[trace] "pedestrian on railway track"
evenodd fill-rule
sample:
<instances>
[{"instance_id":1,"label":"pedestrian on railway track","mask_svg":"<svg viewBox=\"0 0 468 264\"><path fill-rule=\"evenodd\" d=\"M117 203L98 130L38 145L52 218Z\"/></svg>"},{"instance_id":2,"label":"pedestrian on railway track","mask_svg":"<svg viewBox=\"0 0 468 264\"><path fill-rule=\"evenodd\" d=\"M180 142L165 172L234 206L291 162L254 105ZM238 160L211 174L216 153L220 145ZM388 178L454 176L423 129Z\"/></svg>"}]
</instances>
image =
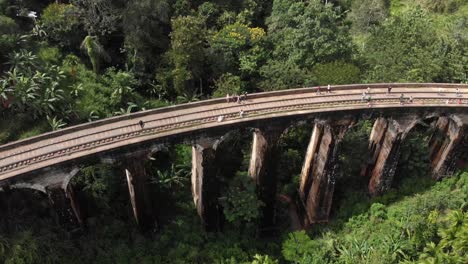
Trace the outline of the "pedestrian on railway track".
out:
<instances>
[{"instance_id":1,"label":"pedestrian on railway track","mask_svg":"<svg viewBox=\"0 0 468 264\"><path fill-rule=\"evenodd\" d=\"M237 97L237 100L236 100L239 105L241 102L241 96L239 95L235 96Z\"/></svg>"},{"instance_id":2,"label":"pedestrian on railway track","mask_svg":"<svg viewBox=\"0 0 468 264\"><path fill-rule=\"evenodd\" d=\"M239 113L240 118L243 118L244 116L244 111L241 109Z\"/></svg>"},{"instance_id":3,"label":"pedestrian on railway track","mask_svg":"<svg viewBox=\"0 0 468 264\"><path fill-rule=\"evenodd\" d=\"M139 124L141 128L144 128L144 121L141 120L137 123Z\"/></svg>"},{"instance_id":4,"label":"pedestrian on railway track","mask_svg":"<svg viewBox=\"0 0 468 264\"><path fill-rule=\"evenodd\" d=\"M367 94L370 94L371 89L369 88L371 87L367 87Z\"/></svg>"},{"instance_id":5,"label":"pedestrian on railway track","mask_svg":"<svg viewBox=\"0 0 468 264\"><path fill-rule=\"evenodd\" d=\"M456 88L456 96L459 97L460 96L460 92L459 88Z\"/></svg>"},{"instance_id":6,"label":"pedestrian on railway track","mask_svg":"<svg viewBox=\"0 0 468 264\"><path fill-rule=\"evenodd\" d=\"M320 87L321 86L318 86L316 92L319 96L321 94Z\"/></svg>"},{"instance_id":7,"label":"pedestrian on railway track","mask_svg":"<svg viewBox=\"0 0 468 264\"><path fill-rule=\"evenodd\" d=\"M240 101L241 103L245 102L246 98L245 92L244 94L240 95Z\"/></svg>"},{"instance_id":8,"label":"pedestrian on railway track","mask_svg":"<svg viewBox=\"0 0 468 264\"><path fill-rule=\"evenodd\" d=\"M404 101L404 95L402 92L399 99L400 103L400 105L403 105Z\"/></svg>"},{"instance_id":9,"label":"pedestrian on railway track","mask_svg":"<svg viewBox=\"0 0 468 264\"><path fill-rule=\"evenodd\" d=\"M390 94L392 89L392 88L390 85L387 89L387 94Z\"/></svg>"},{"instance_id":10,"label":"pedestrian on railway track","mask_svg":"<svg viewBox=\"0 0 468 264\"><path fill-rule=\"evenodd\" d=\"M244 100L247 100L247 97L248 93L246 92L244 92L243 96L244 94Z\"/></svg>"},{"instance_id":11,"label":"pedestrian on railway track","mask_svg":"<svg viewBox=\"0 0 468 264\"><path fill-rule=\"evenodd\" d=\"M230 101L230 97L229 92L226 96L226 102L229 103Z\"/></svg>"},{"instance_id":12,"label":"pedestrian on railway track","mask_svg":"<svg viewBox=\"0 0 468 264\"><path fill-rule=\"evenodd\" d=\"M331 93L331 86L332 85L328 84L327 89L327 93Z\"/></svg>"}]
</instances>

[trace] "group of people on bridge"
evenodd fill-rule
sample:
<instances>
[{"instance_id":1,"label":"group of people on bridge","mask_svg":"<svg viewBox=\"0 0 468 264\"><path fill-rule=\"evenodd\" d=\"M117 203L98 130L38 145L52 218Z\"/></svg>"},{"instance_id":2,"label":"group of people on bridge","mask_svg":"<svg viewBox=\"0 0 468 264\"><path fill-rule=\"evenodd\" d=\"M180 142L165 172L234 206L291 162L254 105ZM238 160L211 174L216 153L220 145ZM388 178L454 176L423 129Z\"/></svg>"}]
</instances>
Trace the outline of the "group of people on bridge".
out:
<instances>
[{"instance_id":1,"label":"group of people on bridge","mask_svg":"<svg viewBox=\"0 0 468 264\"><path fill-rule=\"evenodd\" d=\"M228 93L226 96L226 103L234 102L238 104L242 104L246 102L248 93L245 92L239 95L232 95L232 96ZM371 87L367 87L367 90L362 91L361 102L367 102L367 107L372 107ZM412 95L405 97L404 93L401 93L399 99L400 106L406 103L404 102L413 103L414 99ZM224 115L219 115L216 122L220 122L224 121L225 117ZM239 117L242 118L246 115L243 109L239 110ZM462 97L462 95L459 88L456 88L456 97ZM391 94L393 87L388 85L387 90L387 95ZM316 90L316 94L319 95L321 94L321 87L317 85ZM330 84L328 84L326 90L327 93L330 94L332 89ZM438 95L442 95L444 89L440 88L438 90ZM139 122L140 127L143 128L145 123L141 120ZM448 99L444 102L447 104L450 104L452 100ZM458 99L458 104L462 104L462 99Z\"/></svg>"}]
</instances>

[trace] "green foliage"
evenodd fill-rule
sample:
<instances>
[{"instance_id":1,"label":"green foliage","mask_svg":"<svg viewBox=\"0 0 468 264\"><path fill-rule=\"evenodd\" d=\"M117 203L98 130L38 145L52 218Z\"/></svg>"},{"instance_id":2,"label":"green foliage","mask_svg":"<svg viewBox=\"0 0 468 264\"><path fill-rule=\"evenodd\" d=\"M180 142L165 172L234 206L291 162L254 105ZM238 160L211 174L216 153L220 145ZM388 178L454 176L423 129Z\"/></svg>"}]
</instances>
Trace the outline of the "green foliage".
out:
<instances>
[{"instance_id":1,"label":"green foliage","mask_svg":"<svg viewBox=\"0 0 468 264\"><path fill-rule=\"evenodd\" d=\"M378 203L373 203L370 208L370 214L371 218L375 221L381 220L385 220L386 218L386 214L385 205Z\"/></svg>"},{"instance_id":2,"label":"green foliage","mask_svg":"<svg viewBox=\"0 0 468 264\"><path fill-rule=\"evenodd\" d=\"M77 7L71 4L52 3L43 10L40 18L39 23L43 29L47 33L47 37L52 41L63 47L68 47L72 48L80 43L81 39L83 36L83 31L81 27L79 18L77 15L79 11Z\"/></svg>"},{"instance_id":3,"label":"green foliage","mask_svg":"<svg viewBox=\"0 0 468 264\"><path fill-rule=\"evenodd\" d=\"M307 79L311 76L308 70L301 69L300 67L295 64L289 62L273 61L271 60L259 70L262 77L262 81L259 85L264 91L281 90L279 89L297 88L302 86L306 86L312 84L312 81Z\"/></svg>"},{"instance_id":4,"label":"green foliage","mask_svg":"<svg viewBox=\"0 0 468 264\"><path fill-rule=\"evenodd\" d=\"M1 59L5 58L10 51L17 45L17 39L15 35L19 30L19 28L15 21L9 17L0 14L0 59Z\"/></svg>"},{"instance_id":5,"label":"green foliage","mask_svg":"<svg viewBox=\"0 0 468 264\"><path fill-rule=\"evenodd\" d=\"M38 58L42 61L49 64L54 65L55 65L59 64L62 55L59 49L54 47L41 47L38 52Z\"/></svg>"},{"instance_id":6,"label":"green foliage","mask_svg":"<svg viewBox=\"0 0 468 264\"><path fill-rule=\"evenodd\" d=\"M215 34L212 38L211 43L211 48L214 50L215 54L218 54L222 56L222 63L220 64L221 72L237 70L238 68L238 57L240 52L245 49L250 39L250 34L249 29L247 26L237 23L228 25Z\"/></svg>"},{"instance_id":7,"label":"green foliage","mask_svg":"<svg viewBox=\"0 0 468 264\"><path fill-rule=\"evenodd\" d=\"M14 20L6 16L2 15L0 15L0 33L1 35L8 34L13 34L17 32L19 28L17 24L16 24Z\"/></svg>"},{"instance_id":8,"label":"green foliage","mask_svg":"<svg viewBox=\"0 0 468 264\"><path fill-rule=\"evenodd\" d=\"M135 72L142 74L152 71L155 67L159 66L161 55L168 48L170 41L166 28L170 22L170 8L168 3L163 0L159 1L149 0L142 0L140 1L128 1L126 8L123 14L123 32L125 36L124 47L124 51L127 56L127 66Z\"/></svg>"},{"instance_id":9,"label":"green foliage","mask_svg":"<svg viewBox=\"0 0 468 264\"><path fill-rule=\"evenodd\" d=\"M264 256L257 254L254 256L254 260L250 263L253 264L276 264L280 263L278 261L271 258L267 255Z\"/></svg>"},{"instance_id":10,"label":"green foliage","mask_svg":"<svg viewBox=\"0 0 468 264\"><path fill-rule=\"evenodd\" d=\"M89 35L95 36L102 35L106 35L114 32L120 26L121 12L121 7L117 1L105 0L72 0L71 2L78 10L78 17L82 22L85 28Z\"/></svg>"},{"instance_id":11,"label":"green foliage","mask_svg":"<svg viewBox=\"0 0 468 264\"><path fill-rule=\"evenodd\" d=\"M400 175L396 180L399 178L422 177L430 175L431 168L429 154L430 156L429 150L428 137L434 131L425 127L423 128L428 130L422 132L416 131L411 132L407 137L403 143L401 148L400 161L397 168L397 175Z\"/></svg>"},{"instance_id":12,"label":"green foliage","mask_svg":"<svg viewBox=\"0 0 468 264\"><path fill-rule=\"evenodd\" d=\"M468 218L467 213L460 210L453 210L445 217L441 221L438 225L438 229L437 231L439 238L439 242L437 243L432 242L427 243L419 257L419 261L426 263L466 263L468 260L466 253L468 249L467 241L468 237Z\"/></svg>"},{"instance_id":13,"label":"green foliage","mask_svg":"<svg viewBox=\"0 0 468 264\"><path fill-rule=\"evenodd\" d=\"M119 194L119 190L123 177L119 177L114 173L113 168L107 165L97 165L86 167L81 169L81 173L73 178L72 179L72 184L76 186L82 186L83 190L89 199L96 203L97 207L103 210L109 210L113 201ZM116 210L115 208L112 210Z\"/></svg>"},{"instance_id":14,"label":"green foliage","mask_svg":"<svg viewBox=\"0 0 468 264\"><path fill-rule=\"evenodd\" d=\"M229 184L229 188L226 197L221 200L225 216L228 221L237 224L250 223L256 220L260 215L260 209L263 205L263 203L257 199L255 183L244 173L238 173Z\"/></svg>"},{"instance_id":15,"label":"green foliage","mask_svg":"<svg viewBox=\"0 0 468 264\"><path fill-rule=\"evenodd\" d=\"M309 73L317 63L325 63L340 60L349 60L352 49L352 44L349 33L349 27L343 22L340 14L330 4L324 5L319 0L315 0L307 2L298 2L291 4L285 0L274 0L271 15L267 20L269 39L274 45L273 53L266 65L262 67L261 72L263 79L261 87L267 90L283 89L287 87L295 87L303 85L307 85L311 83Z\"/></svg>"},{"instance_id":16,"label":"green foliage","mask_svg":"<svg viewBox=\"0 0 468 264\"><path fill-rule=\"evenodd\" d=\"M464 49L459 46L461 43L452 40L448 41L438 38L434 33L434 25L430 17L420 7L406 10L397 16L392 17L384 22L381 26L374 29L363 51L364 56L369 66L368 76L367 79L372 82L428 82L439 81L450 82L464 80L464 72L466 72L465 56L461 55L460 51Z\"/></svg>"},{"instance_id":17,"label":"green foliage","mask_svg":"<svg viewBox=\"0 0 468 264\"><path fill-rule=\"evenodd\" d=\"M32 233L28 232L23 232L18 234L16 238L12 242L11 249L9 253L4 260L6 264L14 264L29 263L33 263L39 261L39 249L37 244L34 238Z\"/></svg>"},{"instance_id":18,"label":"green foliage","mask_svg":"<svg viewBox=\"0 0 468 264\"><path fill-rule=\"evenodd\" d=\"M373 27L378 25L388 17L389 13L389 0L365 0L363 1L352 1L351 11L348 16L349 19L352 23L352 27L355 31L360 32L366 33Z\"/></svg>"},{"instance_id":19,"label":"green foliage","mask_svg":"<svg viewBox=\"0 0 468 264\"><path fill-rule=\"evenodd\" d=\"M345 134L341 147L339 159L343 174L344 180L355 178L357 178L353 176L360 174L361 166L367 163L369 157L368 148L368 141L372 128L373 123L372 120L361 120Z\"/></svg>"},{"instance_id":20,"label":"green foliage","mask_svg":"<svg viewBox=\"0 0 468 264\"><path fill-rule=\"evenodd\" d=\"M240 95L242 91L241 87L242 83L241 82L240 77L232 75L231 73L226 73L228 74L223 74L216 82L216 87L217 87L214 93L213 92L213 97L223 97L227 95L225 94L236 95L234 94Z\"/></svg>"},{"instance_id":21,"label":"green foliage","mask_svg":"<svg viewBox=\"0 0 468 264\"><path fill-rule=\"evenodd\" d=\"M452 13L456 11L461 6L467 3L463 0L423 0L421 1L423 5L423 6L427 8L431 11L441 13Z\"/></svg>"},{"instance_id":22,"label":"green foliage","mask_svg":"<svg viewBox=\"0 0 468 264\"><path fill-rule=\"evenodd\" d=\"M288 239L283 242L282 253L285 259L292 262L295 261L297 264L307 254L311 247L313 247L313 242L309 236L303 231L299 231L288 234Z\"/></svg>"},{"instance_id":23,"label":"green foliage","mask_svg":"<svg viewBox=\"0 0 468 264\"><path fill-rule=\"evenodd\" d=\"M205 53L203 45L206 35L206 33L203 27L203 21L199 18L192 16L188 16L184 17L179 17L172 20L171 23L173 30L171 34L171 49L169 55L174 68L172 72L174 85L177 94L181 95L185 93L192 95L196 93L193 86L201 77L204 70L203 68L203 64L205 57Z\"/></svg>"},{"instance_id":24,"label":"green foliage","mask_svg":"<svg viewBox=\"0 0 468 264\"><path fill-rule=\"evenodd\" d=\"M99 73L100 65L100 61L102 58L108 61L111 59L99 42L97 37L88 35L89 36L86 36L81 44L81 49L85 51L89 58L91 62L93 69L94 73L98 74Z\"/></svg>"},{"instance_id":25,"label":"green foliage","mask_svg":"<svg viewBox=\"0 0 468 264\"><path fill-rule=\"evenodd\" d=\"M330 4L326 5L322 4L320 0L315 0L307 2L298 2L291 4L286 0L276 0L273 2L272 13L268 20L268 31L271 41L276 45L272 56L276 59L283 60L296 64L301 67L310 68L319 62L327 62L349 58L352 46L348 32L348 26L341 21L341 15Z\"/></svg>"},{"instance_id":26,"label":"green foliage","mask_svg":"<svg viewBox=\"0 0 468 264\"><path fill-rule=\"evenodd\" d=\"M360 79L360 69L356 66L352 64L341 61L334 61L334 62L322 64L317 64L313 69L311 73L313 79L316 84L320 85L337 84L335 85L342 84L359 83Z\"/></svg>"},{"instance_id":27,"label":"green foliage","mask_svg":"<svg viewBox=\"0 0 468 264\"><path fill-rule=\"evenodd\" d=\"M391 1L391 13L386 0L321 0L299 1L280 0L204 1L169 0L113 1L105 0L27 1L0 1L0 143L29 137L70 125L150 108L249 91L282 89L310 85L340 84L373 81L410 81L467 82L466 0ZM360 122L347 133L342 143L339 159L340 175L337 180L330 224L312 226L309 235L305 232L285 233L289 222L286 208L277 207L275 236L265 239L254 236L256 226L263 204L258 200L254 182L243 173L231 175L229 171L246 171L250 155L249 134L245 133L228 142L231 152L218 163L226 164L216 174L224 189L219 202L225 215L221 233L204 233L192 201L189 181L191 164L191 146L177 145L169 150L167 160L157 157L145 166L151 174L149 195L157 204L159 231L152 230L142 233L135 227L123 169L99 165L84 168L71 182L86 216L85 229L72 234L53 223L46 195L22 193L27 199L18 199L18 189L0 193L0 263L305 263L466 263L466 200L468 173L460 174L435 184L429 177L427 135L418 130L408 136L401 148L401 157L392 189L382 197L370 198L367 193L367 179L359 178L362 164L367 163L367 147L372 121ZM300 206L298 198L299 173L310 134L310 127L298 127L288 129L278 144L277 194L289 199L288 207ZM27 16L30 11L37 11L37 18ZM81 62L89 60L92 71Z\"/></svg>"}]
</instances>

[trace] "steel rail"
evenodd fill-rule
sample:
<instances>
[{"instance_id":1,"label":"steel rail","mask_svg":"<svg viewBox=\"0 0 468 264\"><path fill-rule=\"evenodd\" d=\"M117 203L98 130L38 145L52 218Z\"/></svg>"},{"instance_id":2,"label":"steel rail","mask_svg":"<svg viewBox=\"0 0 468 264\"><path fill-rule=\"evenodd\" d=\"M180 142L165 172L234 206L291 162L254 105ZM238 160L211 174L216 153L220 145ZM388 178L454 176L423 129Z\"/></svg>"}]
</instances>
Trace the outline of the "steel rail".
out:
<instances>
[{"instance_id":1,"label":"steel rail","mask_svg":"<svg viewBox=\"0 0 468 264\"><path fill-rule=\"evenodd\" d=\"M177 129L195 128L207 123L216 123L217 117L221 114L225 115L225 120L239 120L238 113L240 108L245 109L246 117L260 117L267 114L325 108L332 106L342 106L334 110L348 109L350 104L356 109L367 108L365 103L361 102L360 98L361 91L356 92L346 91L360 89L369 85L354 86L350 88L342 89L333 88L333 94L327 94L323 89L324 95L314 95L316 91L309 88L295 90L288 94L297 95L301 98L294 97L281 99L280 97L285 96L284 92L274 92L273 100L267 98L272 96L260 96L263 94L255 94L249 95L249 100L254 99L259 101L251 104L241 105L234 103L226 106L225 99L215 99L209 101L217 101L208 105L220 105L224 107L194 111L194 108L208 106L202 103L193 104L189 107L192 111L186 111L189 114L180 114L176 116L169 116L172 112L150 110L150 115L156 115L145 122L145 128L141 129L135 124L135 120L142 117L141 113L132 114L120 119L127 122L131 120L133 124L115 127L111 129L100 130L77 138L88 137L88 141L78 143L76 137L57 141L54 147L49 146L23 150L19 152L10 151L9 156L2 156L0 160L0 180L12 177L14 172L31 164L43 163L48 160L52 160L64 155L68 156L118 142L127 141L130 145L136 142L135 138L149 136L153 139L158 138L160 134L172 131L177 135ZM406 91L411 85L395 87L405 89L405 94L414 94L412 107L417 106L421 107L428 106L425 102L436 102L433 106L445 106L444 101L448 99L460 99L456 97L426 96L438 93L439 84L431 84L419 88L433 89L429 91L421 91L424 89L418 89L414 91ZM381 104L386 103L381 107L399 103L399 96L389 96L378 90L372 92L373 97L372 102ZM29 140L10 143L5 149L0 148L0 155L15 148L11 146L26 147L30 144L23 144ZM51 134L61 136L67 133L52 133L43 138L39 136L28 142L39 143L43 140L54 139ZM463 88L463 95L466 95L465 89L468 85L450 85L451 89ZM40 153L20 159L25 153L32 154L40 149L44 150ZM168 108L184 111L189 109L180 106ZM345 99L320 101L316 99L335 99L339 97L346 97ZM61 145L66 142L73 145L56 148L57 144ZM105 135L99 139L91 140L94 135ZM81 132L76 127L68 130L72 132ZM87 132L87 126L80 125L83 132ZM99 127L106 122L93 122ZM122 132L123 128L137 127L137 129L130 129ZM160 113L167 116L162 120ZM118 126L119 118L110 118L116 120ZM47 147L54 149L46 152ZM202 117L188 118L195 115ZM379 105L374 105L374 108L379 108ZM394 94L400 93L395 89ZM338 91L345 90L346 94ZM450 105L458 107L466 107L464 106ZM163 121L174 120L167 122L160 123ZM106 135L111 132L115 134ZM244 118L240 122L248 119ZM304 97L307 93L309 96ZM218 125L227 123L223 122Z\"/></svg>"}]
</instances>

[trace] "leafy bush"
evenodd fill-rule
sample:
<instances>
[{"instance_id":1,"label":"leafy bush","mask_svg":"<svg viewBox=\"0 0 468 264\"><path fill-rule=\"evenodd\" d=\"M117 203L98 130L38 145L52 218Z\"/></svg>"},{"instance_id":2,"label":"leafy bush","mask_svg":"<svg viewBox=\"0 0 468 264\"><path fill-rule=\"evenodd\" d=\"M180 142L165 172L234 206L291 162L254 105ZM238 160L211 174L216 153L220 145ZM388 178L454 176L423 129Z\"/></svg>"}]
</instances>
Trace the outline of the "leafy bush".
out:
<instances>
[{"instance_id":1,"label":"leafy bush","mask_svg":"<svg viewBox=\"0 0 468 264\"><path fill-rule=\"evenodd\" d=\"M356 66L352 64L341 61L334 61L334 62L316 65L311 72L312 78L316 84L320 85L335 84L346 84L359 83L360 79L360 69Z\"/></svg>"},{"instance_id":2,"label":"leafy bush","mask_svg":"<svg viewBox=\"0 0 468 264\"><path fill-rule=\"evenodd\" d=\"M444 13L451 13L456 12L459 7L466 3L464 0L422 0L422 4L428 9L433 12Z\"/></svg>"},{"instance_id":3,"label":"leafy bush","mask_svg":"<svg viewBox=\"0 0 468 264\"><path fill-rule=\"evenodd\" d=\"M226 198L222 199L222 203L226 219L230 222L239 225L247 223L251 223L260 217L260 209L263 205L262 202L257 199L255 182L244 173L238 173L229 184L229 189Z\"/></svg>"},{"instance_id":4,"label":"leafy bush","mask_svg":"<svg viewBox=\"0 0 468 264\"><path fill-rule=\"evenodd\" d=\"M8 34L12 34L16 33L19 29L18 25L16 24L14 20L9 17L2 15L0 15L0 35L2 36Z\"/></svg>"},{"instance_id":5,"label":"leafy bush","mask_svg":"<svg viewBox=\"0 0 468 264\"><path fill-rule=\"evenodd\" d=\"M235 76L230 73L226 73L221 76L216 82L216 87L217 87L214 93L213 92L213 97L225 97L227 93L228 94L232 96L233 95L240 95L242 91L242 84L240 78L237 76Z\"/></svg>"},{"instance_id":6,"label":"leafy bush","mask_svg":"<svg viewBox=\"0 0 468 264\"><path fill-rule=\"evenodd\" d=\"M76 48L83 37L83 32L78 15L78 10L75 6L71 4L52 3L44 9L40 19L40 23L50 39L55 43L63 47Z\"/></svg>"}]
</instances>

